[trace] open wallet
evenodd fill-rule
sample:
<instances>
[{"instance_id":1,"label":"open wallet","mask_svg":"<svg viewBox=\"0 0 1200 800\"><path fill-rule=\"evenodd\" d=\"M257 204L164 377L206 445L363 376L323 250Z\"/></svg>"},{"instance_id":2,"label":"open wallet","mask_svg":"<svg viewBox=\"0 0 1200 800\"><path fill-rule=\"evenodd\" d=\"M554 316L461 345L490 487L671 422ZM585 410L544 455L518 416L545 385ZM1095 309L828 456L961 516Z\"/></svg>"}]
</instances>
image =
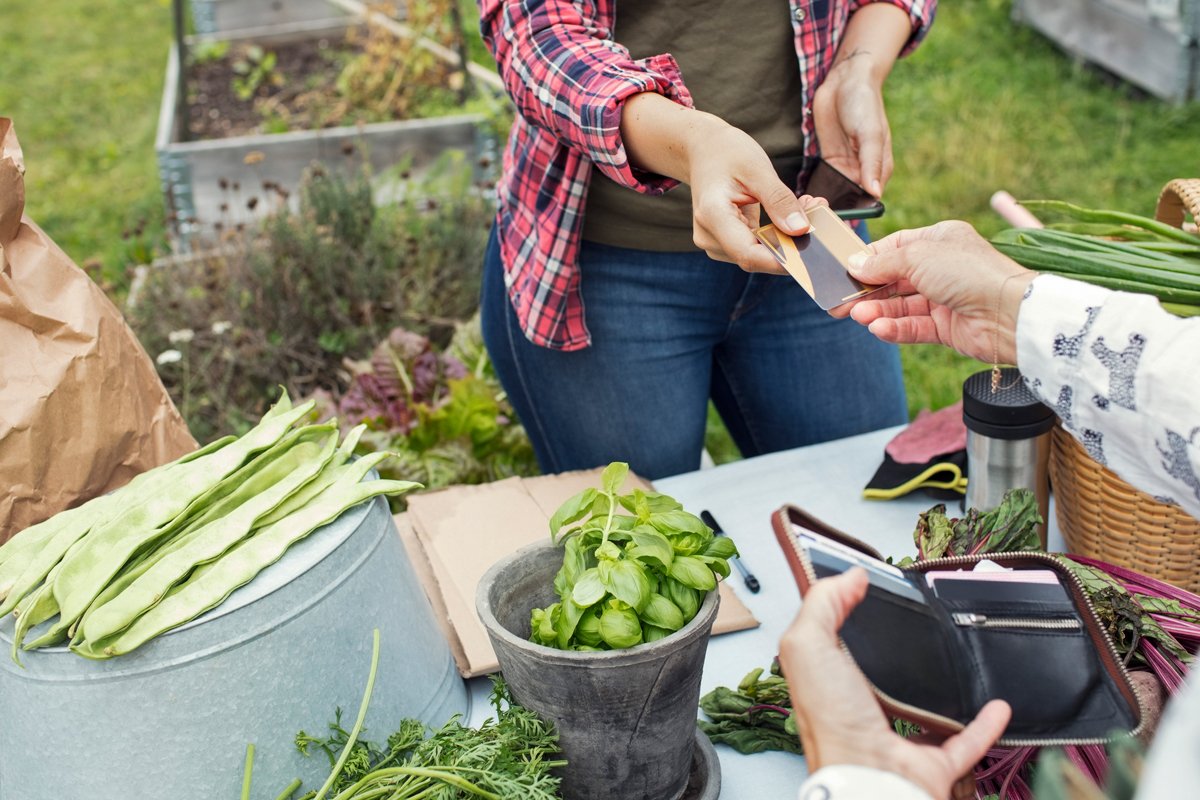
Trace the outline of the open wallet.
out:
<instances>
[{"instance_id":1,"label":"open wallet","mask_svg":"<svg viewBox=\"0 0 1200 800\"><path fill-rule=\"evenodd\" d=\"M803 596L815 581L861 565L869 575L867 595L842 626L841 641L872 687L886 713L918 724L927 730L949 736L963 729L990 699L1001 698L1010 704L1014 713L999 743L1003 746L1102 744L1122 734L1136 735L1142 726L1142 708L1127 672L1077 577L1056 559L1044 553L1028 552L932 559L901 568L886 563L873 548L789 505L773 514L773 527Z\"/></svg>"}]
</instances>

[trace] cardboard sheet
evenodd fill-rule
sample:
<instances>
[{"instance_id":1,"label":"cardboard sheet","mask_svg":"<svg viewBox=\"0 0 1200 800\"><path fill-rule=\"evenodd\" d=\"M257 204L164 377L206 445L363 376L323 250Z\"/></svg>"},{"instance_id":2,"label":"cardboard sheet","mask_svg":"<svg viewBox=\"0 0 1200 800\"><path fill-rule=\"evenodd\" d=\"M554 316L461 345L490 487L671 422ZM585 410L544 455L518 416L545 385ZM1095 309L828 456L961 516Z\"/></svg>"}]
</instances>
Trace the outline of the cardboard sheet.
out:
<instances>
[{"instance_id":1,"label":"cardboard sheet","mask_svg":"<svg viewBox=\"0 0 1200 800\"><path fill-rule=\"evenodd\" d=\"M194 450L196 444L164 388L151 361L118 310L105 295L37 225L24 215L23 156L10 120L0 117L0 543L24 528L128 482L133 476Z\"/></svg>"},{"instance_id":2,"label":"cardboard sheet","mask_svg":"<svg viewBox=\"0 0 1200 800\"><path fill-rule=\"evenodd\" d=\"M548 519L564 500L590 486L598 486L601 469L530 478L512 478L484 485L452 487L409 497L409 512L395 517L398 529L450 645L461 675L471 678L498 670L498 663L485 630L475 611L475 592L479 581L495 561L526 545L549 540ZM721 584L721 604L714 627L714 634L756 627L759 623L728 586ZM633 476L629 479L648 489L647 483Z\"/></svg>"}]
</instances>

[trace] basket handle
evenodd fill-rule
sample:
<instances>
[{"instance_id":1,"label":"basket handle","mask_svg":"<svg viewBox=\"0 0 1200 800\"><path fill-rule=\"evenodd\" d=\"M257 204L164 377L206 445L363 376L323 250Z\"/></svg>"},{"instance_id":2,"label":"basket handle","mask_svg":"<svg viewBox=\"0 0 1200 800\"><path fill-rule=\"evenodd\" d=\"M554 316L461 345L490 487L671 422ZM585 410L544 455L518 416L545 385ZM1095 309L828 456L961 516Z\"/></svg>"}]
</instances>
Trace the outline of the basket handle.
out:
<instances>
[{"instance_id":1,"label":"basket handle","mask_svg":"<svg viewBox=\"0 0 1200 800\"><path fill-rule=\"evenodd\" d=\"M1194 220L1200 223L1200 179L1176 179L1171 181L1163 188L1158 200L1155 216L1157 220L1179 228L1184 226L1185 212L1190 213Z\"/></svg>"}]
</instances>

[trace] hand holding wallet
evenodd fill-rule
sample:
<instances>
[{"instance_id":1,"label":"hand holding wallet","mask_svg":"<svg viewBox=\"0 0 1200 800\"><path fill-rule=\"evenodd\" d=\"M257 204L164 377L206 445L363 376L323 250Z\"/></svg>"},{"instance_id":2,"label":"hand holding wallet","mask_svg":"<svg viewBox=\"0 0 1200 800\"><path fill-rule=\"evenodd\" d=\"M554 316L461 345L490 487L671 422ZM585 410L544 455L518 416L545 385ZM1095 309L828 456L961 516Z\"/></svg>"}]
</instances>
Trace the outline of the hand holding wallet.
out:
<instances>
[{"instance_id":1,"label":"hand holding wallet","mask_svg":"<svg viewBox=\"0 0 1200 800\"><path fill-rule=\"evenodd\" d=\"M956 734L991 698L1005 699L1014 713L999 743L1005 746L1105 743L1120 734L1135 733L1141 727L1142 709L1125 670L1075 576L1054 558L1043 553L1012 553L930 560L901 569L886 563L868 546L793 507L787 505L773 514L773 528L803 595L817 579L860 565L869 573L868 594L841 627L842 642L871 685L886 712L942 734ZM990 571L967 571L983 560L995 562Z\"/></svg>"}]
</instances>

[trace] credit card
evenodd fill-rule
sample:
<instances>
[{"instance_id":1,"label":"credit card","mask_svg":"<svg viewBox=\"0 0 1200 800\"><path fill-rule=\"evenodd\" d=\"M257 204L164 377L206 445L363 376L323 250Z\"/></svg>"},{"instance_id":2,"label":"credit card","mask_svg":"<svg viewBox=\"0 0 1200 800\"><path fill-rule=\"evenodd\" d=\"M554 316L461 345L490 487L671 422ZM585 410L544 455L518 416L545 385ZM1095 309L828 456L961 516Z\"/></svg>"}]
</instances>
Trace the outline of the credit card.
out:
<instances>
[{"instance_id":1,"label":"credit card","mask_svg":"<svg viewBox=\"0 0 1200 800\"><path fill-rule=\"evenodd\" d=\"M920 604L928 604L919 589L912 585L901 570L829 539L816 537L806 532L800 532L797 537L812 563L818 578L840 574L855 566L861 567L867 572L869 583L882 590Z\"/></svg>"},{"instance_id":2,"label":"credit card","mask_svg":"<svg viewBox=\"0 0 1200 800\"><path fill-rule=\"evenodd\" d=\"M762 226L755 231L757 237L772 253L776 260L801 286L824 311L887 287L863 284L847 273L848 258L856 252L871 252L849 226L825 206L817 206L807 211L811 226L810 233L794 238L770 225Z\"/></svg>"}]
</instances>

